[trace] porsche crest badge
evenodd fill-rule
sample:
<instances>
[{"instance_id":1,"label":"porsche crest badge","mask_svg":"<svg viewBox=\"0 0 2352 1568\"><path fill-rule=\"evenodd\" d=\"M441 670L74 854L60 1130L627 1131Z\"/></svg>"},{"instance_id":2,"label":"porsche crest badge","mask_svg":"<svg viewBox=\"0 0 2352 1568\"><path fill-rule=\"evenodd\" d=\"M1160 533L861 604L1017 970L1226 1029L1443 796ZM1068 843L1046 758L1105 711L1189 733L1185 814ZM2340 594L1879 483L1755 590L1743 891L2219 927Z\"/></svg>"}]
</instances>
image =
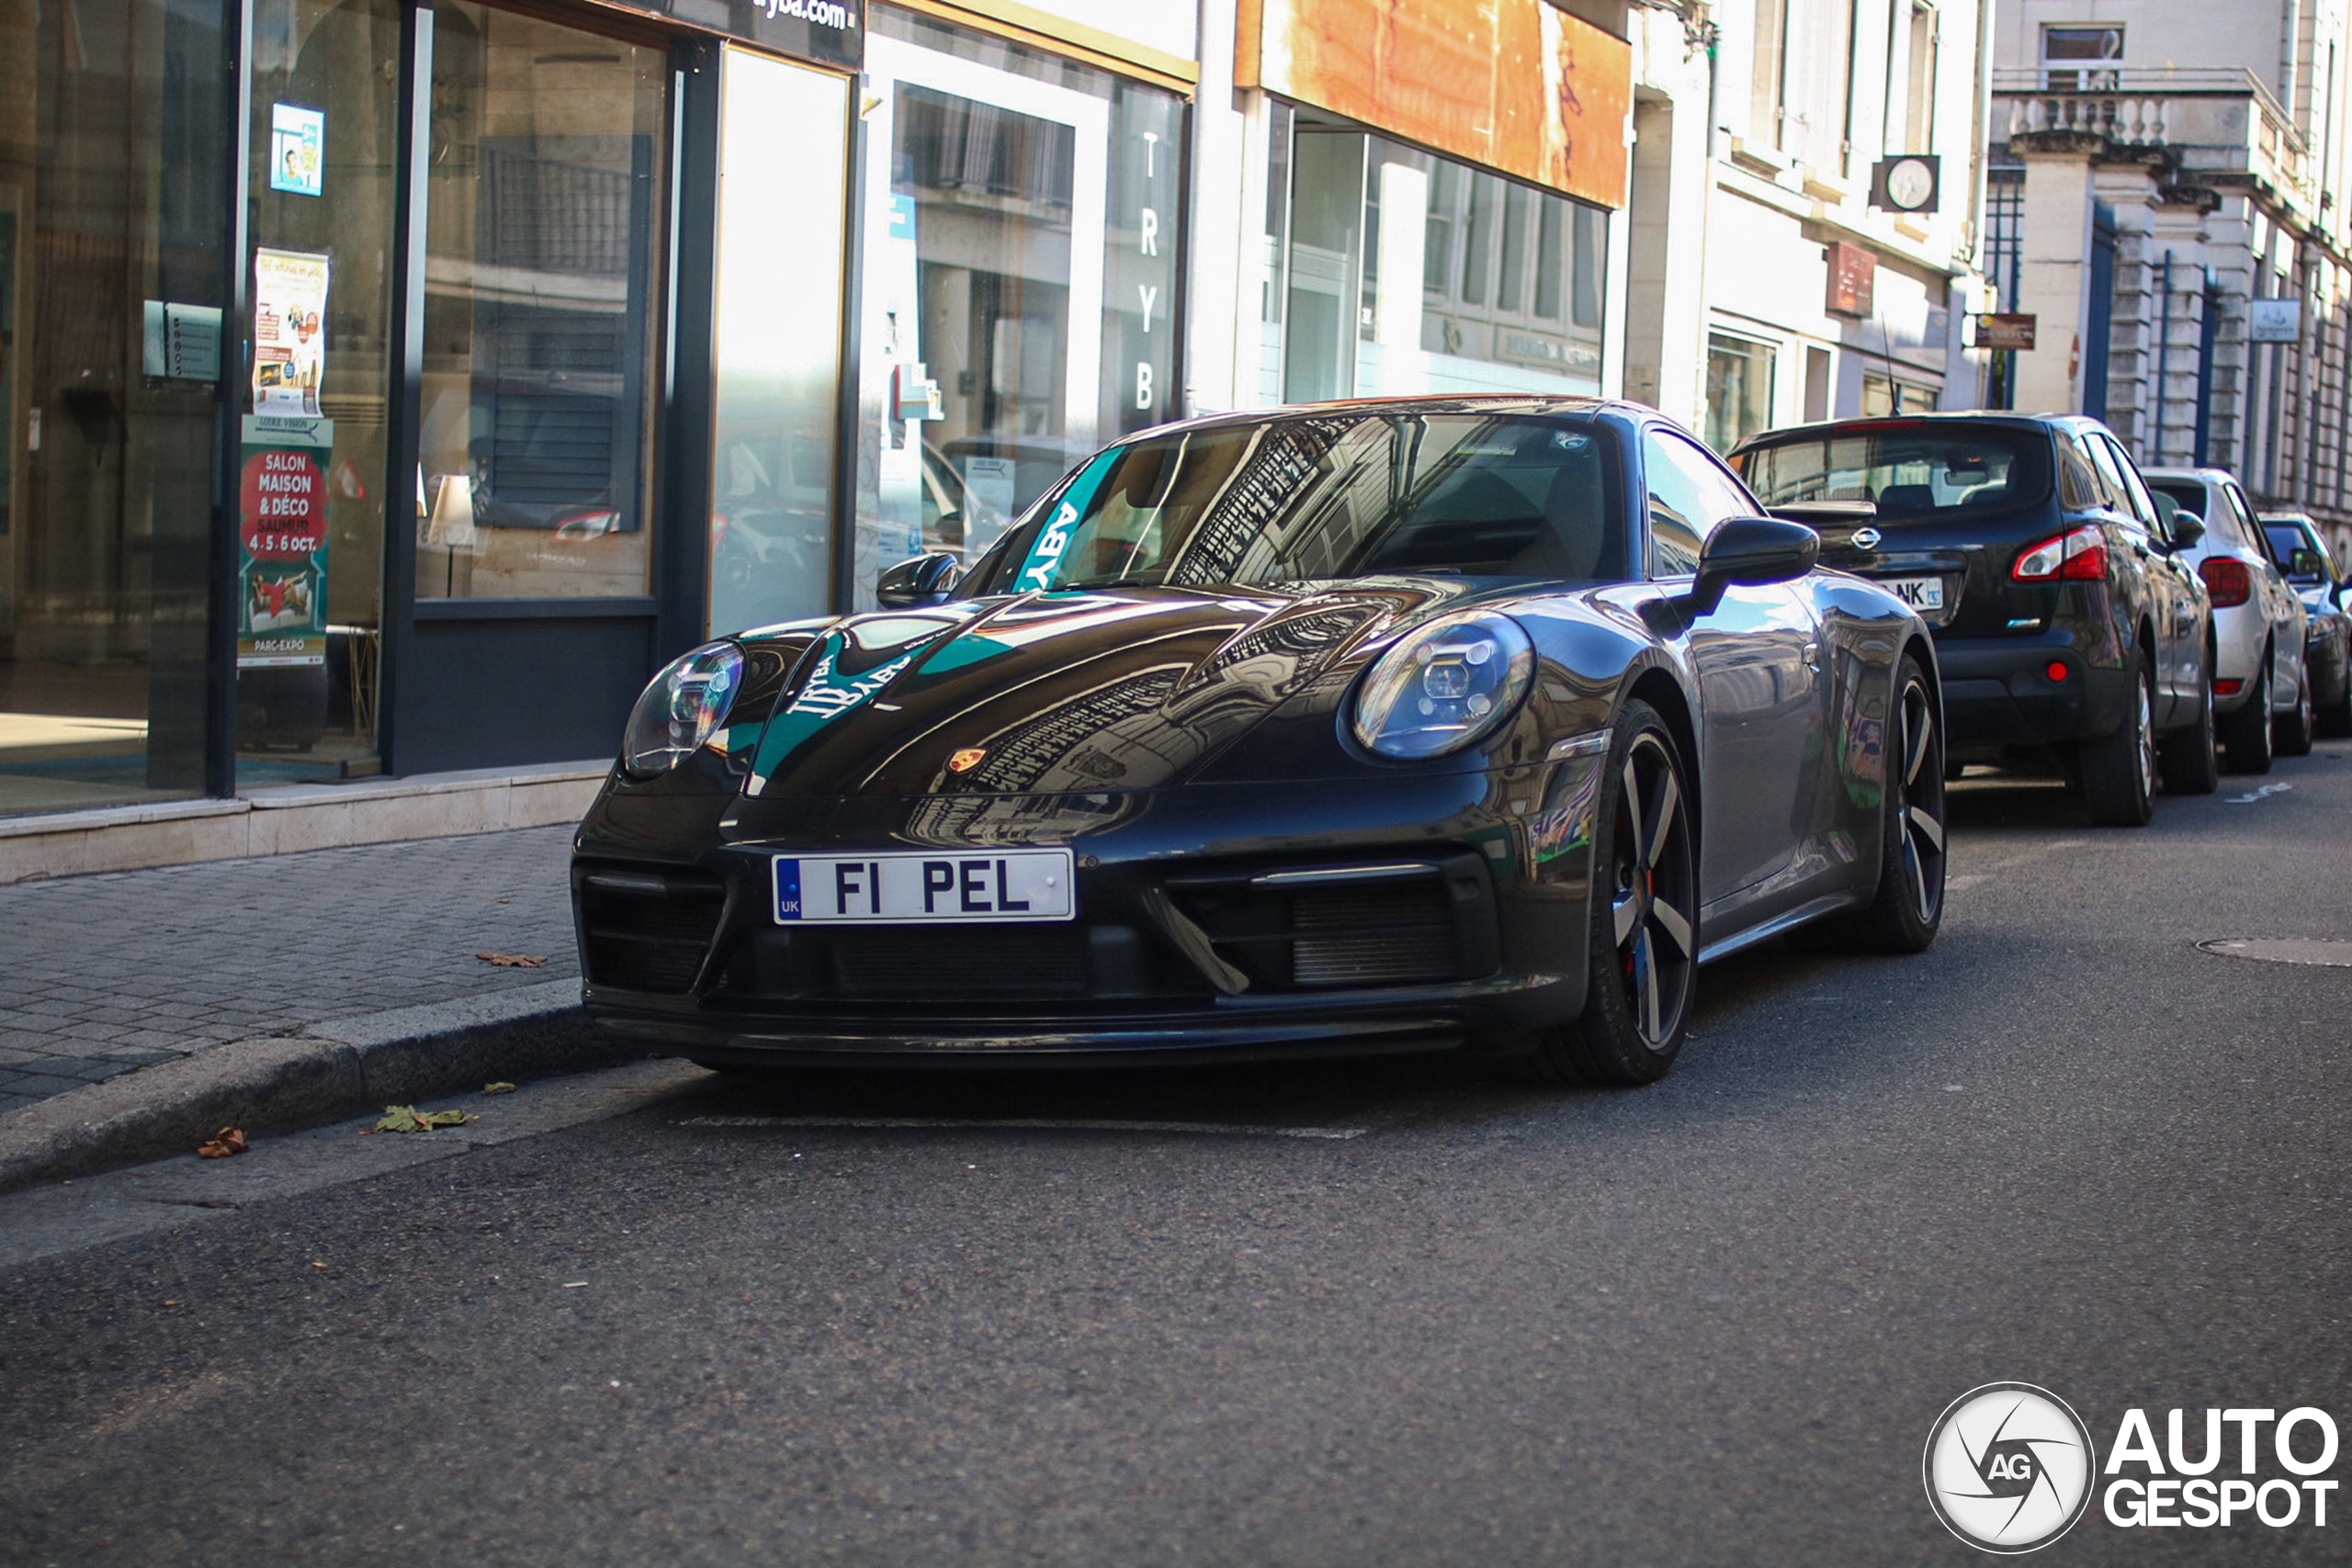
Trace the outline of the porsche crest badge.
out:
<instances>
[{"instance_id":1,"label":"porsche crest badge","mask_svg":"<svg viewBox=\"0 0 2352 1568\"><path fill-rule=\"evenodd\" d=\"M947 764L950 772L957 773L965 773L978 765L986 754L985 748L966 748L953 753Z\"/></svg>"}]
</instances>

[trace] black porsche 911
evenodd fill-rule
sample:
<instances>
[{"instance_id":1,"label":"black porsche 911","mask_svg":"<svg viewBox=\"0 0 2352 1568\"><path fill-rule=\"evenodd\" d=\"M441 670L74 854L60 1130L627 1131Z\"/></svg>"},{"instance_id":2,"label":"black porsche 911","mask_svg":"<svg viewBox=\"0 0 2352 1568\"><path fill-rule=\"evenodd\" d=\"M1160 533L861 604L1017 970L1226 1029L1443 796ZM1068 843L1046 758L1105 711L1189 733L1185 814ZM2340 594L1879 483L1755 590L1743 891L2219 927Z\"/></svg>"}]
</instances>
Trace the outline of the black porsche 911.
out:
<instances>
[{"instance_id":1,"label":"black porsche 911","mask_svg":"<svg viewBox=\"0 0 2352 1568\"><path fill-rule=\"evenodd\" d=\"M1945 865L1940 700L1930 634L1900 599L1860 579L1817 569L1815 534L1769 516L1713 455L1652 410L1591 400L1386 400L1204 419L1126 439L1076 468L967 572L949 556L917 558L883 574L878 612L754 629L697 649L660 672L634 710L620 760L577 835L572 877L588 1010L604 1026L712 1065L1175 1061L1467 1047L1498 1054L1535 1078L1638 1084L1662 1076L1683 1043L1701 964L1817 920L1860 949L1922 951L1939 927Z\"/></svg>"}]
</instances>

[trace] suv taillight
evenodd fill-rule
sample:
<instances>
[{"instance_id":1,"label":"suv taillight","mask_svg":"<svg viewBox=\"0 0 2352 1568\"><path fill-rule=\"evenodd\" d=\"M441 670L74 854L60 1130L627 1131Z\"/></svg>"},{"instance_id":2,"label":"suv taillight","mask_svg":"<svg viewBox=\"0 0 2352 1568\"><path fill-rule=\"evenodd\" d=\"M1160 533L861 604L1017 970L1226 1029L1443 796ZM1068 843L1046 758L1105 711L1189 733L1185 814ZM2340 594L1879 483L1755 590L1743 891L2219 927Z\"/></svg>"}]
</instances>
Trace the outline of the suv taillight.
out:
<instances>
[{"instance_id":1,"label":"suv taillight","mask_svg":"<svg viewBox=\"0 0 2352 1568\"><path fill-rule=\"evenodd\" d=\"M2106 541L2099 526L2086 525L2041 542L2021 552L2013 565L2012 577L2018 581L2104 581L2108 574Z\"/></svg>"},{"instance_id":2,"label":"suv taillight","mask_svg":"<svg viewBox=\"0 0 2352 1568\"><path fill-rule=\"evenodd\" d=\"M2217 608L2236 606L2245 604L2251 596L2251 577L2247 567L2241 561L2225 558L2208 558L2199 563L2199 574L2209 590L2212 605Z\"/></svg>"}]
</instances>

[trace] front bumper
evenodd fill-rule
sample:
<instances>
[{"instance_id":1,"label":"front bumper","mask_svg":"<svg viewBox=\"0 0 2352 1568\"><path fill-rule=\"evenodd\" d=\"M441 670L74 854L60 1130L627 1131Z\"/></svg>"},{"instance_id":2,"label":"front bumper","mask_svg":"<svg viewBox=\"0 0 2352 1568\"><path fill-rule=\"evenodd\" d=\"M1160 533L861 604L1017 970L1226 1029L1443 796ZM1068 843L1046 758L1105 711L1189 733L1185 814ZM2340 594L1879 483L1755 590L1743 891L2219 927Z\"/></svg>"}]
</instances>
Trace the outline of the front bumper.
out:
<instances>
[{"instance_id":1,"label":"front bumper","mask_svg":"<svg viewBox=\"0 0 2352 1568\"><path fill-rule=\"evenodd\" d=\"M2056 744L2111 734L2125 717L2130 687L2120 665L2093 661L2105 649L2063 624L2038 634L2012 637L1937 638L1937 649L1950 749L1957 754L1996 752L2006 747Z\"/></svg>"},{"instance_id":2,"label":"front bumper","mask_svg":"<svg viewBox=\"0 0 2352 1568\"><path fill-rule=\"evenodd\" d=\"M1594 761L1583 759L1543 767L1289 788L1199 784L1127 795L810 801L789 830L750 833L726 820L699 842L650 854L639 818L627 834L603 831L601 799L579 838L572 876L588 1012L605 1029L696 1059L726 1062L1043 1065L1093 1060L1175 1062L1432 1050L1517 1037L1582 1010ZM1077 919L1040 925L806 926L773 919L770 864L775 855L1021 844L1069 844L1077 861Z\"/></svg>"}]
</instances>

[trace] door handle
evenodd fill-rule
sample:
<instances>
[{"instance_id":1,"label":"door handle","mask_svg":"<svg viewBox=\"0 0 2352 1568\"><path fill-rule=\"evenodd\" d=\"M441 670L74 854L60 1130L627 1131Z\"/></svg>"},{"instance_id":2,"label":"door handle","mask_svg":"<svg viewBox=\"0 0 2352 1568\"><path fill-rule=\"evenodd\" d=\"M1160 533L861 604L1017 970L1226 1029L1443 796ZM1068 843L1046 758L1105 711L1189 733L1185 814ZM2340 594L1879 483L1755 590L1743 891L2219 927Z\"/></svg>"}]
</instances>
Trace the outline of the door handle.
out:
<instances>
[{"instance_id":1,"label":"door handle","mask_svg":"<svg viewBox=\"0 0 2352 1568\"><path fill-rule=\"evenodd\" d=\"M1804 664L1817 673L1820 670L1820 646L1817 641L1808 640L1802 649L1802 658Z\"/></svg>"}]
</instances>

